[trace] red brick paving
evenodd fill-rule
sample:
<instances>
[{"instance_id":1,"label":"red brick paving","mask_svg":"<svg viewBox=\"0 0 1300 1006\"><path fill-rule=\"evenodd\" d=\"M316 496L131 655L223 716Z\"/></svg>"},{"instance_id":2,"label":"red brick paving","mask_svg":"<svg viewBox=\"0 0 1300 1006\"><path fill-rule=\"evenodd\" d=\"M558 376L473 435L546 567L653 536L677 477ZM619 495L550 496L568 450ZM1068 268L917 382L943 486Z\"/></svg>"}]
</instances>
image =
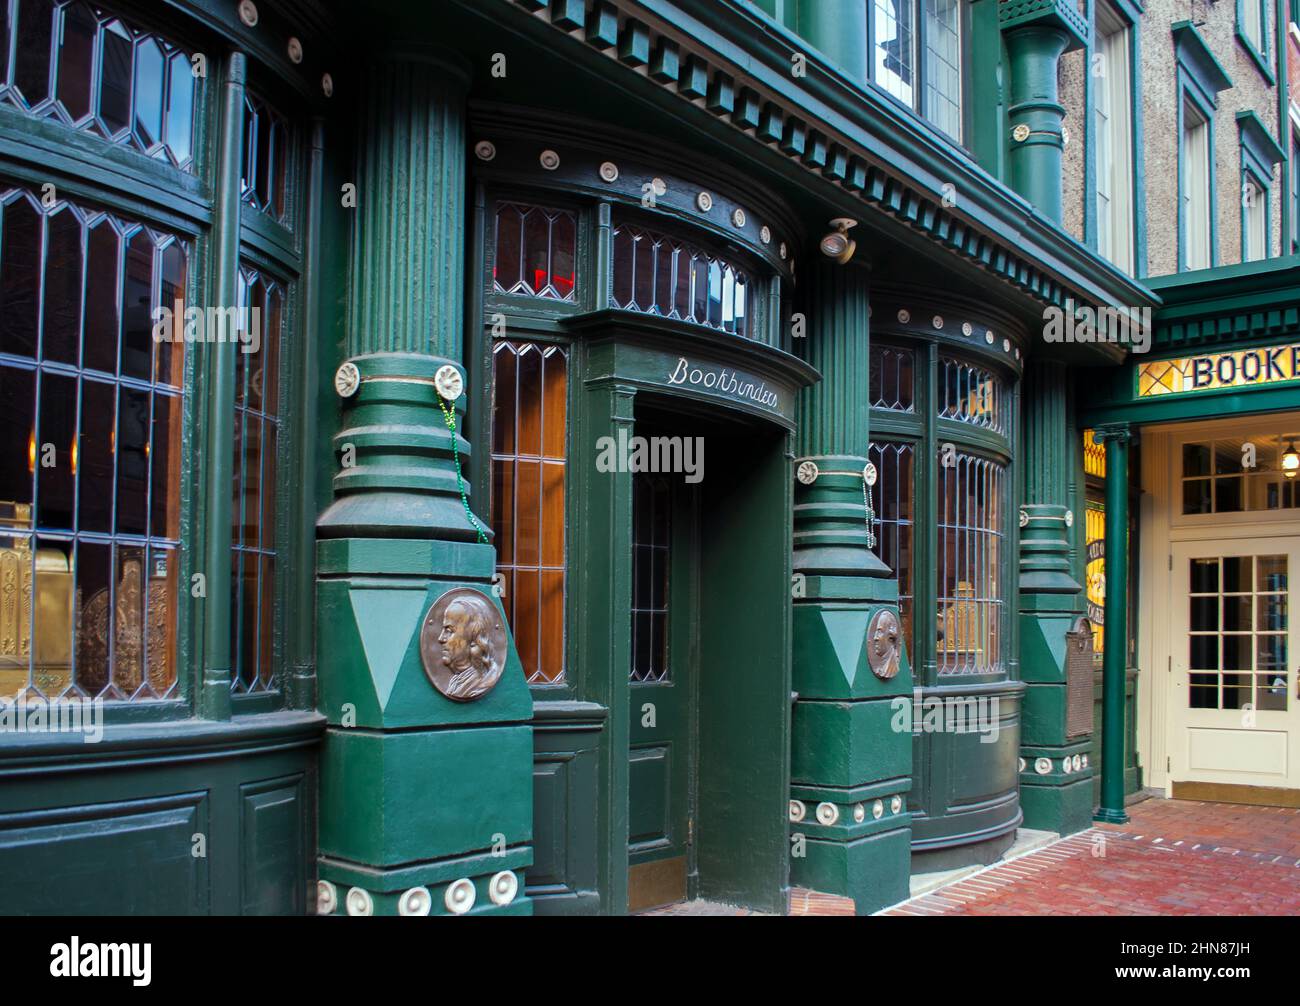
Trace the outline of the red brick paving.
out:
<instances>
[{"instance_id":1,"label":"red brick paving","mask_svg":"<svg viewBox=\"0 0 1300 1006\"><path fill-rule=\"evenodd\" d=\"M1101 825L1018 859L995 866L883 913L898 915L1300 915L1300 810L1153 799L1128 807L1132 822L1123 826Z\"/></svg>"}]
</instances>

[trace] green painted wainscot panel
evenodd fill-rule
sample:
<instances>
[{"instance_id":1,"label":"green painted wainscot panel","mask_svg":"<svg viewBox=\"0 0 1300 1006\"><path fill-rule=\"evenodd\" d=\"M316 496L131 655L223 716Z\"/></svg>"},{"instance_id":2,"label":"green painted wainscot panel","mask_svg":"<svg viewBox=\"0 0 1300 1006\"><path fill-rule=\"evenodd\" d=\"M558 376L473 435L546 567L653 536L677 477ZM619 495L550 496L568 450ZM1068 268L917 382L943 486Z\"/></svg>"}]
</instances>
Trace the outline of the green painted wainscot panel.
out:
<instances>
[{"instance_id":1,"label":"green painted wainscot panel","mask_svg":"<svg viewBox=\"0 0 1300 1006\"><path fill-rule=\"evenodd\" d=\"M314 908L316 816L316 746L324 721L310 713L272 713L219 724L188 721L163 727L108 727L101 744L72 746L44 738L5 744L0 756L0 914L151 915L302 915Z\"/></svg>"}]
</instances>

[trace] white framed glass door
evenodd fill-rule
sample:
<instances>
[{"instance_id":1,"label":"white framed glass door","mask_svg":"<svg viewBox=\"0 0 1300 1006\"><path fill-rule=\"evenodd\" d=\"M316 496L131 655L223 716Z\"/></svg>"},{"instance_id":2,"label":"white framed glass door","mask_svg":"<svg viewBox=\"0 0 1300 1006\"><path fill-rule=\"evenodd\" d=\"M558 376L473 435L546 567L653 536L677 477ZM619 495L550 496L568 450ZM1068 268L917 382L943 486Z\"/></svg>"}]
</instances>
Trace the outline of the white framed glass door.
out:
<instances>
[{"instance_id":1,"label":"white framed glass door","mask_svg":"<svg viewBox=\"0 0 1300 1006\"><path fill-rule=\"evenodd\" d=\"M1173 590L1170 600L1171 654L1169 769L1171 782L1198 782L1300 789L1300 699L1297 695L1297 666L1300 662L1300 634L1295 613L1300 598L1300 537L1243 538L1175 543L1172 548Z\"/></svg>"}]
</instances>

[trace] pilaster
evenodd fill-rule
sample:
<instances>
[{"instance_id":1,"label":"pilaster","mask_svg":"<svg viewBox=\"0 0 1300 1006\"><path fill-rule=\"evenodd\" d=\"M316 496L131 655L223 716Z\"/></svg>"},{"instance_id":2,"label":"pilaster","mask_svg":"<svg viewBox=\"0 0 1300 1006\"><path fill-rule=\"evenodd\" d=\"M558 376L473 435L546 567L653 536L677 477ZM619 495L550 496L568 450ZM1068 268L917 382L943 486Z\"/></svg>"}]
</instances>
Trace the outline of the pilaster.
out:
<instances>
[{"instance_id":1,"label":"pilaster","mask_svg":"<svg viewBox=\"0 0 1300 1006\"><path fill-rule=\"evenodd\" d=\"M393 49L367 70L359 112L355 221L346 359L330 361L341 403L333 503L317 521L317 646L320 708L328 723L321 764L320 911L333 914L532 914L524 893L524 869L532 863L532 701L493 581L496 557L484 522L472 512L463 471L470 445L461 434L466 398L462 349L464 269L465 103L467 76L457 63L429 50Z\"/></svg>"},{"instance_id":2,"label":"pilaster","mask_svg":"<svg viewBox=\"0 0 1300 1006\"><path fill-rule=\"evenodd\" d=\"M826 262L814 265L805 276L807 337L803 356L823 374L821 382L803 391L799 405L798 456L795 460L793 662L794 702L791 775L792 883L853 898L858 912L866 914L907 897L911 834L906 798L911 788L911 675L898 621L897 580L874 553L873 477L866 473L869 438L869 277L865 269Z\"/></svg>"},{"instance_id":3,"label":"pilaster","mask_svg":"<svg viewBox=\"0 0 1300 1006\"><path fill-rule=\"evenodd\" d=\"M1072 439L1076 435L1069 405L1069 379L1065 364L1051 360L1035 360L1027 367L1024 418L1025 503L1020 509L1019 577L1020 669L1026 688L1022 715L1020 761L1021 803L1027 826L1066 834L1087 828L1091 812L1092 768L1086 764L1091 738L1092 635L1083 619L1084 592L1072 573L1070 536L1076 517L1072 507L1073 466L1079 458Z\"/></svg>"}]
</instances>

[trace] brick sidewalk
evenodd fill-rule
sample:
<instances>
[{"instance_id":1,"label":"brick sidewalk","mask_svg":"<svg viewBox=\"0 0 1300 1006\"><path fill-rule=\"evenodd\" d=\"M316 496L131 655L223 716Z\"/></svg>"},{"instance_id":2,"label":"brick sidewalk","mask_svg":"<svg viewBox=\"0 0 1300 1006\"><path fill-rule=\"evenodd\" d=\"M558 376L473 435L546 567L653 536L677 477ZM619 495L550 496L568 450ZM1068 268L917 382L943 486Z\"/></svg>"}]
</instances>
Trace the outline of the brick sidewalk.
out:
<instances>
[{"instance_id":1,"label":"brick sidewalk","mask_svg":"<svg viewBox=\"0 0 1300 1006\"><path fill-rule=\"evenodd\" d=\"M889 910L888 915L1300 915L1300 810L1152 799L1130 806L1131 823L1122 826L1100 825L1011 862L993 867Z\"/></svg>"}]
</instances>

